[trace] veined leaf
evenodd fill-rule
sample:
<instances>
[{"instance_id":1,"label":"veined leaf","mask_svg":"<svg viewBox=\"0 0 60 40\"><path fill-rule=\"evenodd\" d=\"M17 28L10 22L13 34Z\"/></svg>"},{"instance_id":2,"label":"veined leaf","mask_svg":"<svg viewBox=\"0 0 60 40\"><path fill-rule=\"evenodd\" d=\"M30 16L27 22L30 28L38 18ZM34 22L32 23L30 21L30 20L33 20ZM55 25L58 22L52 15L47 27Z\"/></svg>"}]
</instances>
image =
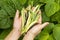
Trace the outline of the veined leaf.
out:
<instances>
[{"instance_id":1,"label":"veined leaf","mask_svg":"<svg viewBox=\"0 0 60 40\"><path fill-rule=\"evenodd\" d=\"M5 29L10 27L11 26L11 22L10 18L5 11L6 10L1 9L3 10L0 10L0 28Z\"/></svg>"},{"instance_id":2,"label":"veined leaf","mask_svg":"<svg viewBox=\"0 0 60 40\"><path fill-rule=\"evenodd\" d=\"M40 0L40 2L47 3L51 3L55 1L53 0Z\"/></svg>"},{"instance_id":3,"label":"veined leaf","mask_svg":"<svg viewBox=\"0 0 60 40\"><path fill-rule=\"evenodd\" d=\"M5 37L10 33L11 29L10 27L9 29L7 29L3 30L3 31L0 35L0 40L4 40Z\"/></svg>"},{"instance_id":4,"label":"veined leaf","mask_svg":"<svg viewBox=\"0 0 60 40\"><path fill-rule=\"evenodd\" d=\"M60 22L60 9L57 13L56 11L56 14L52 16L51 15L51 20L52 22L57 21L59 24Z\"/></svg>"},{"instance_id":5,"label":"veined leaf","mask_svg":"<svg viewBox=\"0 0 60 40\"><path fill-rule=\"evenodd\" d=\"M42 12L42 22L45 22L50 21L50 17L47 16L45 12Z\"/></svg>"},{"instance_id":6,"label":"veined leaf","mask_svg":"<svg viewBox=\"0 0 60 40\"><path fill-rule=\"evenodd\" d=\"M47 40L49 37L49 33L45 32L41 32L37 37L37 40Z\"/></svg>"},{"instance_id":7,"label":"veined leaf","mask_svg":"<svg viewBox=\"0 0 60 40\"><path fill-rule=\"evenodd\" d=\"M59 11L59 5L57 3L53 2L54 3L49 3L45 5L45 11L47 16L49 17L53 15L54 13L55 15L55 12Z\"/></svg>"},{"instance_id":8,"label":"veined leaf","mask_svg":"<svg viewBox=\"0 0 60 40\"><path fill-rule=\"evenodd\" d=\"M21 10L23 6L20 4L20 0L12 0L13 4L14 3L16 10L19 9L17 10Z\"/></svg>"},{"instance_id":9,"label":"veined leaf","mask_svg":"<svg viewBox=\"0 0 60 40\"><path fill-rule=\"evenodd\" d=\"M0 20L3 19L8 16L7 12L3 9L1 9L0 12Z\"/></svg>"},{"instance_id":10,"label":"veined leaf","mask_svg":"<svg viewBox=\"0 0 60 40\"><path fill-rule=\"evenodd\" d=\"M19 0L21 5L24 5L25 4L27 0Z\"/></svg>"},{"instance_id":11,"label":"veined leaf","mask_svg":"<svg viewBox=\"0 0 60 40\"><path fill-rule=\"evenodd\" d=\"M49 38L46 40L55 40L53 37L52 33L50 36L49 34Z\"/></svg>"},{"instance_id":12,"label":"veined leaf","mask_svg":"<svg viewBox=\"0 0 60 40\"><path fill-rule=\"evenodd\" d=\"M60 27L55 27L53 30L53 35L56 40L60 40Z\"/></svg>"},{"instance_id":13,"label":"veined leaf","mask_svg":"<svg viewBox=\"0 0 60 40\"><path fill-rule=\"evenodd\" d=\"M55 24L51 23L50 24L46 26L43 30L43 32L46 32L51 33L54 27L54 25Z\"/></svg>"}]
</instances>

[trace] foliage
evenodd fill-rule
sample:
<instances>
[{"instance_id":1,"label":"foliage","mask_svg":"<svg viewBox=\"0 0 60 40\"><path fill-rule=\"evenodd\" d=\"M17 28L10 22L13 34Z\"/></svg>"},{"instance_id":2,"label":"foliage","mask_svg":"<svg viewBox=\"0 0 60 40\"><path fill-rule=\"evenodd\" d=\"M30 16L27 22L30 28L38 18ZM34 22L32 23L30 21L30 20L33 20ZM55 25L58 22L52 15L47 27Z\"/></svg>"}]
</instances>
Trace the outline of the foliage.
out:
<instances>
[{"instance_id":1,"label":"foliage","mask_svg":"<svg viewBox=\"0 0 60 40\"><path fill-rule=\"evenodd\" d=\"M38 10L40 8L41 11L42 11L42 20L43 20L43 24L44 22L47 22L47 21L51 23L47 27L42 30L42 32L39 35L37 35L37 37L35 38L35 40L60 40L59 36L60 37L60 32L59 32L60 31L60 0L0 0L0 30L2 30L2 31L0 31L0 40L3 40L6 36L11 31L12 25L13 24L13 20L15 15L15 13L18 8L19 11L21 11L21 15L22 15L22 17L24 20L23 20L22 26L25 26L26 28L25 29L23 28L25 31L23 33L26 32L32 26L30 24L33 23L33 22L36 21L36 18L37 16L35 17L36 14L35 14L35 12L34 13L31 10L29 11L30 13L28 16L30 16L30 18L27 18L28 19L29 19L28 22L25 19L26 19L26 17L24 15L27 15L22 13L24 13L24 10L27 8L27 6L31 5L32 6L36 7L38 4L40 7L37 7ZM26 21L27 22L26 24L26 26L24 25ZM27 26L30 26L30 27L27 27ZM43 4L41 5L41 4ZM31 14L31 13L33 13ZM33 20L35 20L33 21ZM33 15L32 15L33 14ZM31 19L32 19L32 20Z\"/></svg>"}]
</instances>

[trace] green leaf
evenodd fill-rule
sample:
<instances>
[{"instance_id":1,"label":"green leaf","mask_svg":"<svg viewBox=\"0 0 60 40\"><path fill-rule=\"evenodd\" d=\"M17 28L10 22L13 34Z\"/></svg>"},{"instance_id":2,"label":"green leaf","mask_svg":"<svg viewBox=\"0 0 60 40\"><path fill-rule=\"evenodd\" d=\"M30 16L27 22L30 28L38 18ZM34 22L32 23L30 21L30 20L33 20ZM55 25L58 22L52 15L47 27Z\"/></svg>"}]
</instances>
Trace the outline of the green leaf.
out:
<instances>
[{"instance_id":1,"label":"green leaf","mask_svg":"<svg viewBox=\"0 0 60 40\"><path fill-rule=\"evenodd\" d=\"M60 5L60 0L56 0L54 1Z\"/></svg>"},{"instance_id":2,"label":"green leaf","mask_svg":"<svg viewBox=\"0 0 60 40\"><path fill-rule=\"evenodd\" d=\"M3 8L10 17L14 17L15 13L15 9L11 6L10 5L9 3L4 0L0 2L1 3L0 6L2 10ZM12 11L13 11L13 12L12 13Z\"/></svg>"},{"instance_id":3,"label":"green leaf","mask_svg":"<svg viewBox=\"0 0 60 40\"><path fill-rule=\"evenodd\" d=\"M16 10L19 9L17 10L21 10L23 6L20 4L20 0L12 0L13 4L14 3Z\"/></svg>"},{"instance_id":4,"label":"green leaf","mask_svg":"<svg viewBox=\"0 0 60 40\"><path fill-rule=\"evenodd\" d=\"M50 19L45 13L46 12L42 12L42 22L46 22L51 20Z\"/></svg>"},{"instance_id":5,"label":"green leaf","mask_svg":"<svg viewBox=\"0 0 60 40\"><path fill-rule=\"evenodd\" d=\"M8 16L7 12L3 9L1 9L0 12L0 20Z\"/></svg>"},{"instance_id":6,"label":"green leaf","mask_svg":"<svg viewBox=\"0 0 60 40\"><path fill-rule=\"evenodd\" d=\"M11 21L9 16L8 15L5 10L1 9L0 12L0 28L5 29L11 27L12 21Z\"/></svg>"},{"instance_id":7,"label":"green leaf","mask_svg":"<svg viewBox=\"0 0 60 40\"><path fill-rule=\"evenodd\" d=\"M5 9L6 13L7 12L10 17L14 17L15 15L15 11L12 7L7 5L8 6L4 6L3 9Z\"/></svg>"},{"instance_id":8,"label":"green leaf","mask_svg":"<svg viewBox=\"0 0 60 40\"><path fill-rule=\"evenodd\" d=\"M49 3L45 5L45 11L47 16L49 17L53 15L54 13L55 15L55 11L56 13L59 9L59 5L57 3L53 2L54 3Z\"/></svg>"},{"instance_id":9,"label":"green leaf","mask_svg":"<svg viewBox=\"0 0 60 40\"><path fill-rule=\"evenodd\" d=\"M37 39L35 40L47 40L49 37L49 33L45 32L41 32L37 37Z\"/></svg>"},{"instance_id":10,"label":"green leaf","mask_svg":"<svg viewBox=\"0 0 60 40\"><path fill-rule=\"evenodd\" d=\"M60 22L60 9L57 13L56 11L56 14L52 16L51 15L51 20L52 22L57 21L59 24Z\"/></svg>"},{"instance_id":11,"label":"green leaf","mask_svg":"<svg viewBox=\"0 0 60 40\"><path fill-rule=\"evenodd\" d=\"M53 37L52 33L50 36L49 34L49 38L46 40L55 40Z\"/></svg>"},{"instance_id":12,"label":"green leaf","mask_svg":"<svg viewBox=\"0 0 60 40\"><path fill-rule=\"evenodd\" d=\"M55 1L53 0L40 0L40 2L47 3L51 3Z\"/></svg>"},{"instance_id":13,"label":"green leaf","mask_svg":"<svg viewBox=\"0 0 60 40\"><path fill-rule=\"evenodd\" d=\"M60 24L56 24L55 27L60 27Z\"/></svg>"},{"instance_id":14,"label":"green leaf","mask_svg":"<svg viewBox=\"0 0 60 40\"><path fill-rule=\"evenodd\" d=\"M9 29L7 29L3 30L3 31L0 35L0 40L2 40L10 33L11 29L10 27Z\"/></svg>"},{"instance_id":15,"label":"green leaf","mask_svg":"<svg viewBox=\"0 0 60 40\"><path fill-rule=\"evenodd\" d=\"M56 26L53 30L53 35L56 40L60 40L60 27L58 27Z\"/></svg>"},{"instance_id":16,"label":"green leaf","mask_svg":"<svg viewBox=\"0 0 60 40\"><path fill-rule=\"evenodd\" d=\"M25 4L27 0L19 0L21 5L24 5Z\"/></svg>"},{"instance_id":17,"label":"green leaf","mask_svg":"<svg viewBox=\"0 0 60 40\"><path fill-rule=\"evenodd\" d=\"M11 27L12 23L12 21L8 18L4 18L6 19L1 19L0 22L0 27L1 29L5 29Z\"/></svg>"},{"instance_id":18,"label":"green leaf","mask_svg":"<svg viewBox=\"0 0 60 40\"><path fill-rule=\"evenodd\" d=\"M52 23L48 23L50 24L46 26L43 30L43 32L46 32L51 33L54 27L54 24Z\"/></svg>"}]
</instances>

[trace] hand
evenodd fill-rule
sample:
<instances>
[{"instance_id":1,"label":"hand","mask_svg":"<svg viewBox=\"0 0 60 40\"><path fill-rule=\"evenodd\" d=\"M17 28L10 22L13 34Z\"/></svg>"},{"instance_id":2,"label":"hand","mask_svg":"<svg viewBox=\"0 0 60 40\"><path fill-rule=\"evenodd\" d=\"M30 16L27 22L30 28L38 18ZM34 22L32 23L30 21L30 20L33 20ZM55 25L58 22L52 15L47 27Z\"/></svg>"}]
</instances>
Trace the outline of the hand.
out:
<instances>
[{"instance_id":1,"label":"hand","mask_svg":"<svg viewBox=\"0 0 60 40\"><path fill-rule=\"evenodd\" d=\"M19 36L20 38L21 32L21 23L22 21L20 16L19 18L19 11L17 10L16 14L14 19L13 28L12 30L4 40L18 40Z\"/></svg>"},{"instance_id":2,"label":"hand","mask_svg":"<svg viewBox=\"0 0 60 40\"><path fill-rule=\"evenodd\" d=\"M19 36L20 38L21 32L21 26L22 20L20 16L19 18L19 11L17 10L14 20L13 29L10 33L11 34L7 34L9 35L4 39L7 40L18 40ZM23 40L33 40L41 31L45 26L49 24L50 23L46 22L42 24L42 16L40 16L40 17L37 23L38 23L38 24L34 26L34 27L30 29L24 37ZM41 13L41 11L38 12Z\"/></svg>"},{"instance_id":3,"label":"hand","mask_svg":"<svg viewBox=\"0 0 60 40\"><path fill-rule=\"evenodd\" d=\"M44 27L47 27L45 26L49 24L49 22L46 22L42 24L42 20L41 11L37 12L40 13L40 17L37 23L38 23L38 24L31 28L24 37L23 40L34 40L34 39L41 31Z\"/></svg>"}]
</instances>

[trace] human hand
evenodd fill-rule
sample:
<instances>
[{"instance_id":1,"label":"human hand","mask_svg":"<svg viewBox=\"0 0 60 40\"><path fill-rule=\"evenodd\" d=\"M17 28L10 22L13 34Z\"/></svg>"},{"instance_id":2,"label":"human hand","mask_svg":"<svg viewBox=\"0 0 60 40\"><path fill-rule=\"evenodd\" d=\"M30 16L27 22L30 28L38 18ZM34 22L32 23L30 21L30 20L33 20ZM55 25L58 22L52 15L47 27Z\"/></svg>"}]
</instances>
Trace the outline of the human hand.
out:
<instances>
[{"instance_id":1,"label":"human hand","mask_svg":"<svg viewBox=\"0 0 60 40\"><path fill-rule=\"evenodd\" d=\"M7 40L18 40L19 36L20 38L21 32L22 27L21 29L21 27L22 23L21 25L22 21L21 16L19 18L19 11L17 10L14 20L13 29L10 33L11 34L7 34L9 35L4 39ZM42 16L40 14L40 17L37 23L38 23L38 24L31 28L24 37L23 40L33 40L41 31L45 26L49 24L50 23L46 22L42 24ZM41 11L38 12L41 13Z\"/></svg>"},{"instance_id":2,"label":"human hand","mask_svg":"<svg viewBox=\"0 0 60 40\"><path fill-rule=\"evenodd\" d=\"M34 39L41 31L41 30L49 24L49 22L46 22L42 24L42 19L41 12L40 9L38 13L40 13L40 17L36 25L33 26L27 33L24 37L23 40L34 40Z\"/></svg>"}]
</instances>

